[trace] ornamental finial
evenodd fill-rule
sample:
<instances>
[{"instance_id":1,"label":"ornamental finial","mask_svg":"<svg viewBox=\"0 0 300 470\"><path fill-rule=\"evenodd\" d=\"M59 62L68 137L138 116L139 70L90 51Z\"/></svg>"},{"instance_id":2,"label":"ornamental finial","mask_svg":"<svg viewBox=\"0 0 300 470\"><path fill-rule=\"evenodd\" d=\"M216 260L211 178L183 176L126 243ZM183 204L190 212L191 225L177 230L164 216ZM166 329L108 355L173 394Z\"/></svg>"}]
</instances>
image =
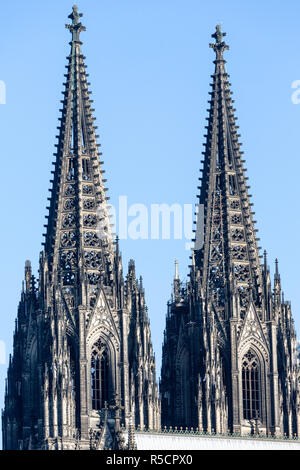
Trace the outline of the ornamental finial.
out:
<instances>
[{"instance_id":1,"label":"ornamental finial","mask_svg":"<svg viewBox=\"0 0 300 470\"><path fill-rule=\"evenodd\" d=\"M70 30L72 34L72 41L79 41L79 35L81 31L85 31L86 29L79 20L83 15L82 13L78 13L78 8L75 4L72 8L72 13L67 17L72 20L72 24L65 24L66 28Z\"/></svg>"},{"instance_id":2,"label":"ornamental finial","mask_svg":"<svg viewBox=\"0 0 300 470\"><path fill-rule=\"evenodd\" d=\"M223 60L223 51L229 49L229 46L225 43L223 39L226 35L226 33L221 31L221 26L219 23L216 27L216 31L215 32L212 36L215 40L216 42L212 44L210 44L210 47L214 49L216 53L217 57L217 60Z\"/></svg>"},{"instance_id":3,"label":"ornamental finial","mask_svg":"<svg viewBox=\"0 0 300 470\"><path fill-rule=\"evenodd\" d=\"M216 27L216 31L213 35L212 33L212 37L216 39L216 43L219 44L221 44L223 41L223 37L227 36L226 35L226 32L222 33L221 29L221 25L219 23Z\"/></svg>"}]
</instances>

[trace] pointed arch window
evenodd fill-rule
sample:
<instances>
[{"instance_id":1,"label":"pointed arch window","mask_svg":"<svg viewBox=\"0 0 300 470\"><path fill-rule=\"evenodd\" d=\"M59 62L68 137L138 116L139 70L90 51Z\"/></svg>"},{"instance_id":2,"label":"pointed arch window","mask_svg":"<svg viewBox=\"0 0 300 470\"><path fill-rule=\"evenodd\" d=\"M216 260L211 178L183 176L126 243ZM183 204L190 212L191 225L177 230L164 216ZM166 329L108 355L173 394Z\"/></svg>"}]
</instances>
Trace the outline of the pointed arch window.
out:
<instances>
[{"instance_id":1,"label":"pointed arch window","mask_svg":"<svg viewBox=\"0 0 300 470\"><path fill-rule=\"evenodd\" d=\"M260 408L261 396L260 364L257 356L250 349L243 358L242 363L242 381L243 403L243 416L246 420L260 418L261 414Z\"/></svg>"},{"instance_id":2,"label":"pointed arch window","mask_svg":"<svg viewBox=\"0 0 300 470\"><path fill-rule=\"evenodd\" d=\"M91 383L92 405L92 409L96 410L100 410L105 407L105 402L108 402L109 392L109 358L107 348L101 344L96 343L93 348L92 352L91 363Z\"/></svg>"}]
</instances>

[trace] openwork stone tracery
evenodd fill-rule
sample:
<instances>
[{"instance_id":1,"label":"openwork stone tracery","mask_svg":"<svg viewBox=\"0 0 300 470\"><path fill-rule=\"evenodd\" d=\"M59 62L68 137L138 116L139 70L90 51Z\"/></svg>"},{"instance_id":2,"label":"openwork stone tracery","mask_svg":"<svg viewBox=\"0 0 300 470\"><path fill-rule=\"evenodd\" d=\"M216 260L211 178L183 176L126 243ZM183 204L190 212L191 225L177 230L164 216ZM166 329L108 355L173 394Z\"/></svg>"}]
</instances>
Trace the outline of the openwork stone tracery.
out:
<instances>
[{"instance_id":1,"label":"openwork stone tracery","mask_svg":"<svg viewBox=\"0 0 300 470\"><path fill-rule=\"evenodd\" d=\"M184 286L179 279L176 265L173 294L169 303L164 336L161 387L162 411L162 424L168 426L191 426L205 431L254 433L259 431L268 434L300 435L300 393L299 382L300 372L296 349L296 337L289 303L282 298L280 277L276 260L274 283L272 290L266 252L262 264L258 244L245 171L231 96L229 77L225 68L224 50L228 50L221 27L217 26L212 47L216 55L214 73L212 77L206 138L200 188L198 199L203 211L198 212L189 282ZM181 350L187 351L183 362ZM190 411L186 414L187 400ZM203 221L198 215L203 213Z\"/></svg>"},{"instance_id":2,"label":"openwork stone tracery","mask_svg":"<svg viewBox=\"0 0 300 470\"><path fill-rule=\"evenodd\" d=\"M73 7L68 27L72 36L64 90L57 147L55 159L44 247L40 257L38 287L31 271L30 262L25 263L25 286L21 296L14 338L14 353L9 367L3 421L3 449L85 449L124 448L120 427L127 424L129 413L133 418L134 425L154 429L160 428L160 411L149 322L142 283L136 280L134 262L130 261L129 272L124 280L118 240L114 241L109 220L103 165L99 158L96 130L87 79L86 68L81 50L80 32L84 31L77 8Z\"/></svg>"}]
</instances>

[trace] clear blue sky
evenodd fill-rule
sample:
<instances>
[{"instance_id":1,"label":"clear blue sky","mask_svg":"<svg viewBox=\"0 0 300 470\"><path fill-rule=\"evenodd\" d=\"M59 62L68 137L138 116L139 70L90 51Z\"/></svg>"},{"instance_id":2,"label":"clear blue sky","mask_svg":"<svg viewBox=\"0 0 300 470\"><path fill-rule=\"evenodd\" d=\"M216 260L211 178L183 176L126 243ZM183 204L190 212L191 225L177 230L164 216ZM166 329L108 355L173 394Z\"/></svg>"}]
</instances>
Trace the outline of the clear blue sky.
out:
<instances>
[{"instance_id":1,"label":"clear blue sky","mask_svg":"<svg viewBox=\"0 0 300 470\"><path fill-rule=\"evenodd\" d=\"M129 0L82 0L77 2L87 29L81 36L93 95L111 202L116 205L119 195L127 195L129 204L173 203L186 204L195 203L201 156L209 87L213 70L213 52L208 46L217 23L221 23L230 49L226 55L249 178L261 244L268 252L272 273L274 258L278 257L283 287L287 299L291 300L296 327L300 335L299 242L300 105L292 104L292 82L300 79L300 1L269 1ZM5 342L7 355L11 351L12 337L26 259L30 259L36 274L45 220L52 156L56 139L64 69L69 48L70 33L64 27L72 6L72 1L12 1L1 5L0 34L0 79L6 83L6 105L0 105L1 133L1 179L0 192L2 229L0 234L1 258L0 276L1 295L0 340ZM179 273L186 279L189 253L185 248L185 240L122 240L121 247L125 269L130 258L136 259L137 273L143 275L159 374L162 336L165 322L166 304L170 294L175 258L179 259ZM0 364L0 402L2 407L6 365Z\"/></svg>"}]
</instances>

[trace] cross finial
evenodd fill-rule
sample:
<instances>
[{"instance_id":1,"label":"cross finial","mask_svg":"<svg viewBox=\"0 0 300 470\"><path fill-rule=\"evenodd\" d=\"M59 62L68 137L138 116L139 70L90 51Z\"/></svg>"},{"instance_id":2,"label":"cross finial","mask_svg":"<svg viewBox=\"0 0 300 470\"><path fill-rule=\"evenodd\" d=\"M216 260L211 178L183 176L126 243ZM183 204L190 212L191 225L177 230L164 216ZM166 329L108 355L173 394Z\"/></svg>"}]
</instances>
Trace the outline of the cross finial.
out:
<instances>
[{"instance_id":1,"label":"cross finial","mask_svg":"<svg viewBox=\"0 0 300 470\"><path fill-rule=\"evenodd\" d=\"M72 12L68 17L68 18L72 19L74 25L79 23L79 18L83 16L83 14L82 13L78 13L78 9L77 5L74 5L72 8Z\"/></svg>"},{"instance_id":2,"label":"cross finial","mask_svg":"<svg viewBox=\"0 0 300 470\"><path fill-rule=\"evenodd\" d=\"M65 24L66 28L70 30L72 34L72 41L79 41L79 35L81 31L85 31L86 29L79 20L83 15L82 13L78 13L78 8L75 4L72 8L72 13L67 17L72 20L72 24Z\"/></svg>"},{"instance_id":3,"label":"cross finial","mask_svg":"<svg viewBox=\"0 0 300 470\"><path fill-rule=\"evenodd\" d=\"M212 34L212 37L215 38L216 42L216 44L221 44L223 41L223 37L227 36L226 35L226 32L222 33L221 29L221 25L219 23L216 27L216 30L214 34Z\"/></svg>"},{"instance_id":4,"label":"cross finial","mask_svg":"<svg viewBox=\"0 0 300 470\"><path fill-rule=\"evenodd\" d=\"M229 46L225 43L223 39L226 35L226 33L221 31L221 26L219 23L216 27L216 31L215 32L212 36L215 40L216 42L212 44L210 44L210 47L214 49L216 53L217 57L217 60L223 60L223 51L229 49Z\"/></svg>"}]
</instances>

